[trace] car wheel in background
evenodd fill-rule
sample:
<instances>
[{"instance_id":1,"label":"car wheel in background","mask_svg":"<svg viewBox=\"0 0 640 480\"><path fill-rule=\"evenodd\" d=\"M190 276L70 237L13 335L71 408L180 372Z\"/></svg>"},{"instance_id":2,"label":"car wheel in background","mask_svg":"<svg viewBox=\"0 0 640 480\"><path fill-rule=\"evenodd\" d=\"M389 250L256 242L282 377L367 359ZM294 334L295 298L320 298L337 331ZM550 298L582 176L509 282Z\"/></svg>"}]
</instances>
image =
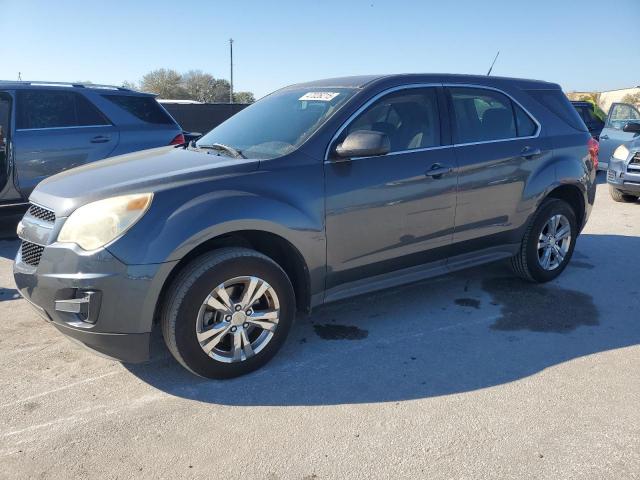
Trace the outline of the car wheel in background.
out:
<instances>
[{"instance_id":1,"label":"car wheel in background","mask_svg":"<svg viewBox=\"0 0 640 480\"><path fill-rule=\"evenodd\" d=\"M572 256L578 231L576 216L570 205L561 200L552 198L544 201L535 214L524 235L519 253L511 259L511 264L515 273L526 280L534 282L546 282L554 279L563 271Z\"/></svg>"},{"instance_id":2,"label":"car wheel in background","mask_svg":"<svg viewBox=\"0 0 640 480\"><path fill-rule=\"evenodd\" d=\"M622 202L629 203L638 201L638 196L631 195L623 193L613 186L609 184L609 189L610 195L613 200L617 202Z\"/></svg>"},{"instance_id":3,"label":"car wheel in background","mask_svg":"<svg viewBox=\"0 0 640 480\"><path fill-rule=\"evenodd\" d=\"M281 347L287 336L295 317L295 301L293 287L285 272L270 258L250 249L238 248L224 248L203 255L193 260L183 269L170 286L161 317L162 329L166 344L176 360L189 370L200 376L219 379L234 377L248 373L259 368L269 361Z\"/></svg>"}]
</instances>

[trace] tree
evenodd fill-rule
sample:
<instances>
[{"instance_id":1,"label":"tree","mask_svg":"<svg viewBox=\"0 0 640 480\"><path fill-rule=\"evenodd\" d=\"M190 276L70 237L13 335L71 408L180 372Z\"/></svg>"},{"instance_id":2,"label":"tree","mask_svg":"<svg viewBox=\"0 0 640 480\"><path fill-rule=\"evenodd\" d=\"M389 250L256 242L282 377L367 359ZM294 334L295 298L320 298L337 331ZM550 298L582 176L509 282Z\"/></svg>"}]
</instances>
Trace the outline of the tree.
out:
<instances>
[{"instance_id":1,"label":"tree","mask_svg":"<svg viewBox=\"0 0 640 480\"><path fill-rule=\"evenodd\" d=\"M622 98L622 102L624 103L628 103L636 105L640 105L640 92L636 92L638 93L631 94L627 94Z\"/></svg>"},{"instance_id":2,"label":"tree","mask_svg":"<svg viewBox=\"0 0 640 480\"><path fill-rule=\"evenodd\" d=\"M255 97L253 93L251 92L246 91L243 91L239 92L235 92L234 95L234 103L250 104L255 102Z\"/></svg>"},{"instance_id":3,"label":"tree","mask_svg":"<svg viewBox=\"0 0 640 480\"><path fill-rule=\"evenodd\" d=\"M213 99L215 95L215 78L211 75L198 70L192 70L183 75L183 87L189 96L190 99L202 102L209 103L214 101Z\"/></svg>"},{"instance_id":4,"label":"tree","mask_svg":"<svg viewBox=\"0 0 640 480\"><path fill-rule=\"evenodd\" d=\"M188 99L189 95L182 86L182 75L175 70L162 68L153 71L143 76L140 85L141 90L157 94L159 98L170 99Z\"/></svg>"},{"instance_id":5,"label":"tree","mask_svg":"<svg viewBox=\"0 0 640 480\"><path fill-rule=\"evenodd\" d=\"M134 82L126 81L126 80L122 82L121 87L126 88L132 90L138 90L138 87L136 83Z\"/></svg>"}]
</instances>

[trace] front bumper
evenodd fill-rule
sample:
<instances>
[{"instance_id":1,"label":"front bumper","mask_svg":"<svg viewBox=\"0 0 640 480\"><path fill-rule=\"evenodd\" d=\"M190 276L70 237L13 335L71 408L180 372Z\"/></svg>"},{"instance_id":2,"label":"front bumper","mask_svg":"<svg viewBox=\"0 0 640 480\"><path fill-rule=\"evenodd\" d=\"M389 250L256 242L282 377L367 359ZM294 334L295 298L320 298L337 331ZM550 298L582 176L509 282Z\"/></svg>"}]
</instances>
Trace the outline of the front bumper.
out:
<instances>
[{"instance_id":1,"label":"front bumper","mask_svg":"<svg viewBox=\"0 0 640 480\"><path fill-rule=\"evenodd\" d=\"M74 245L53 243L44 248L39 263L35 266L23 261L21 248L16 256L13 272L16 285L21 295L31 303L41 315L64 334L103 355L125 362L141 362L149 358L149 341L156 307L163 284L175 262L146 265L126 265L105 249L94 252L86 252Z\"/></svg>"},{"instance_id":2,"label":"front bumper","mask_svg":"<svg viewBox=\"0 0 640 480\"><path fill-rule=\"evenodd\" d=\"M609 163L609 167L607 173L607 182L621 192L640 196L640 164L631 164L629 159L625 161L623 161L612 158ZM630 157L634 154L632 153Z\"/></svg>"}]
</instances>

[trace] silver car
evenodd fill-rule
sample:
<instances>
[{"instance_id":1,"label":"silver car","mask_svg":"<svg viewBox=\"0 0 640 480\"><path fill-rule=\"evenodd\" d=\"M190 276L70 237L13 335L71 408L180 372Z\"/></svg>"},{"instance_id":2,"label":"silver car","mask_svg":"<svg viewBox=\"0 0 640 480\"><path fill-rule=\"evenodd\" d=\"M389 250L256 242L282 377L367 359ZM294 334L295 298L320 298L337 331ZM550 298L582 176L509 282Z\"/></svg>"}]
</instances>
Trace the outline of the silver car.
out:
<instances>
[{"instance_id":1,"label":"silver car","mask_svg":"<svg viewBox=\"0 0 640 480\"><path fill-rule=\"evenodd\" d=\"M630 141L618 146L614 151L608 163L607 179L611 196L617 202L636 202L640 196L640 120L636 122L628 122L622 127L621 131L626 135L632 136Z\"/></svg>"},{"instance_id":2,"label":"silver car","mask_svg":"<svg viewBox=\"0 0 640 480\"><path fill-rule=\"evenodd\" d=\"M627 123L640 122L640 112L636 106L626 103L613 103L608 114L605 125L599 137L599 157L600 161L598 169L607 171L608 167L608 163L615 150L621 145L633 142L637 135L633 132L625 131L624 128Z\"/></svg>"}]
</instances>

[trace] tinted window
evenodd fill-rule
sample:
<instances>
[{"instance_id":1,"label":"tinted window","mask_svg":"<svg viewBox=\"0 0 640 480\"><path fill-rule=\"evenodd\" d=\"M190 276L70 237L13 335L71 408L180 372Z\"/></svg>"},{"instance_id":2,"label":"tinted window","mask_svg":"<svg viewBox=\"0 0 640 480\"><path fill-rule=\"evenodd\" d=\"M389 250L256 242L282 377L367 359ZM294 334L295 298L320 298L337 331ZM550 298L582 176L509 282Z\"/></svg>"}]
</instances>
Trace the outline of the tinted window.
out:
<instances>
[{"instance_id":1,"label":"tinted window","mask_svg":"<svg viewBox=\"0 0 640 480\"><path fill-rule=\"evenodd\" d=\"M535 123L530 117L521 107L516 104L512 102L513 107L515 111L516 117L516 125L518 137L526 137L535 135L538 127Z\"/></svg>"},{"instance_id":2,"label":"tinted window","mask_svg":"<svg viewBox=\"0 0 640 480\"><path fill-rule=\"evenodd\" d=\"M74 127L102 125L108 125L111 123L83 96L74 92L32 90L28 91L22 90L17 92L17 129L24 129Z\"/></svg>"},{"instance_id":3,"label":"tinted window","mask_svg":"<svg viewBox=\"0 0 640 480\"><path fill-rule=\"evenodd\" d=\"M581 131L587 131L587 128L575 109L566 96L561 90L555 89L551 90L529 90L527 91L533 98L552 112L570 126Z\"/></svg>"},{"instance_id":4,"label":"tinted window","mask_svg":"<svg viewBox=\"0 0 640 480\"><path fill-rule=\"evenodd\" d=\"M249 158L267 159L282 156L295 150L307 139L357 91L349 88L320 88L311 86L306 88L283 89L265 97L236 114L198 140L197 145L201 147L218 143L233 147Z\"/></svg>"},{"instance_id":5,"label":"tinted window","mask_svg":"<svg viewBox=\"0 0 640 480\"><path fill-rule=\"evenodd\" d=\"M392 93L383 97L375 102L354 120L347 128L343 134L345 136L352 132L360 130L371 130L385 133L389 138L392 152L431 147L440 145L440 130L436 91L432 88L409 88Z\"/></svg>"},{"instance_id":6,"label":"tinted window","mask_svg":"<svg viewBox=\"0 0 640 480\"><path fill-rule=\"evenodd\" d=\"M174 120L161 108L153 97L125 95L102 95L107 99L136 117L146 123L174 125Z\"/></svg>"},{"instance_id":7,"label":"tinted window","mask_svg":"<svg viewBox=\"0 0 640 480\"><path fill-rule=\"evenodd\" d=\"M491 90L468 88L450 88L455 120L457 143L466 143L506 139L517 137L516 124L511 100L505 95Z\"/></svg>"},{"instance_id":8,"label":"tinted window","mask_svg":"<svg viewBox=\"0 0 640 480\"><path fill-rule=\"evenodd\" d=\"M640 121L640 114L636 108L633 105L616 103L612 105L611 109L607 118L606 127L621 130L627 123Z\"/></svg>"},{"instance_id":9,"label":"tinted window","mask_svg":"<svg viewBox=\"0 0 640 480\"><path fill-rule=\"evenodd\" d=\"M585 105L574 105L576 109L580 116L586 124L601 122L595 115L593 111L592 107Z\"/></svg>"}]
</instances>

